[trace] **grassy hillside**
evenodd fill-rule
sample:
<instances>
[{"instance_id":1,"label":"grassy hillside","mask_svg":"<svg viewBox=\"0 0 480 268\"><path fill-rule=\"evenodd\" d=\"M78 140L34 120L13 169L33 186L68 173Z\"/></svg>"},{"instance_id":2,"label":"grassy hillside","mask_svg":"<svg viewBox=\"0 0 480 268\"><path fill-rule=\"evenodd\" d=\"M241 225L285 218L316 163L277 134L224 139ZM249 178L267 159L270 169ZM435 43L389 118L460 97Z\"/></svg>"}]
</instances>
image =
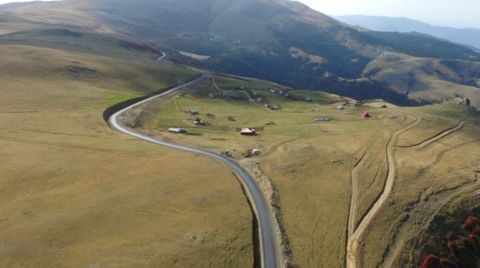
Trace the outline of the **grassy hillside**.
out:
<instances>
[{"instance_id":1,"label":"grassy hillside","mask_svg":"<svg viewBox=\"0 0 480 268\"><path fill-rule=\"evenodd\" d=\"M111 45L112 40L94 35L55 35L36 37L37 30L30 36L26 32L13 35L20 45L7 38L9 44L0 43L0 82L0 120L2 127L0 131L0 216L0 267L247 267L253 264L252 227L252 213L236 179L227 168L204 158L177 152L131 139L110 130L103 121L102 112L108 106L139 95L190 79L196 73L167 63L157 64L150 58L154 55Z\"/></svg>"},{"instance_id":2,"label":"grassy hillside","mask_svg":"<svg viewBox=\"0 0 480 268\"><path fill-rule=\"evenodd\" d=\"M478 116L465 112L462 107L450 104L443 104L423 108L414 111L420 113L422 120L413 130L403 133L399 145L414 145L421 141L426 140L458 124L462 120L466 122L461 129L437 141L420 146L398 148L396 152L397 158L398 174L394 192L388 204L371 227L366 239L363 253L364 257L362 262L364 267L380 266L393 267L419 266L427 254L432 253L440 254L445 251L445 240L449 235L449 231L454 231L453 235L462 234L456 231L458 223L463 221L466 215L475 215L478 211L478 170L480 141L478 136L479 126Z\"/></svg>"},{"instance_id":3,"label":"grassy hillside","mask_svg":"<svg viewBox=\"0 0 480 268\"><path fill-rule=\"evenodd\" d=\"M467 61L453 60L449 60L427 59L391 53L387 53L382 57L380 57L370 63L364 70L364 75L370 77L370 79L389 84L389 87L401 94L407 94L412 98L420 100L436 100L441 101L455 96L469 98L473 106L480 107L479 82L478 76L479 64Z\"/></svg>"},{"instance_id":4,"label":"grassy hillside","mask_svg":"<svg viewBox=\"0 0 480 268\"><path fill-rule=\"evenodd\" d=\"M479 61L480 58L478 54L472 52L472 50L466 47L463 47L453 43L446 42L440 39L436 39L429 36L417 33L407 33L385 32L366 31L365 34L378 41L378 43L392 48L398 51L412 56L433 58L448 59L466 60Z\"/></svg>"},{"instance_id":5,"label":"grassy hillside","mask_svg":"<svg viewBox=\"0 0 480 268\"><path fill-rule=\"evenodd\" d=\"M364 70L372 60L379 58L386 52L393 52L423 58L476 61L480 60L480 54L470 49L441 40L417 34L370 32L361 31L336 21L297 2L282 0L201 1L185 0L176 1L168 0L155 1L151 0L132 1L122 0L90 0L86 1L66 1L51 3L39 3L14 5L6 9L9 13L27 20L74 25L85 29L148 41L182 53L176 54L176 58L182 61L225 72L266 79L291 86L313 90L321 90L363 99L382 98L400 104L411 104L417 101L417 96L397 95L390 82L384 83L370 81L363 76ZM203 56L195 59L190 57L191 53ZM441 76L434 75L436 80L442 80ZM436 94L430 94L434 101Z\"/></svg>"},{"instance_id":6,"label":"grassy hillside","mask_svg":"<svg viewBox=\"0 0 480 268\"><path fill-rule=\"evenodd\" d=\"M448 104L415 109L397 108L387 103L368 103L363 106L347 106L345 110L336 110L343 98L330 95L299 91L289 91L289 98L267 90L273 85L258 81L252 82L216 77L217 89L211 80L207 80L169 98L152 102L127 115L126 122L141 115L144 130L164 139L211 149L220 152L227 150L258 178L267 178L274 186L273 204L281 210L280 218L286 231L294 262L301 267L339 267L344 266L347 223L349 216L350 200L353 190L359 192L356 201L354 223L358 224L382 192L388 170L385 148L393 133L418 120L417 126L399 137L398 145L407 145L424 140L458 123L459 118L474 120L473 115L460 105ZM391 256L383 253L391 240L398 254L414 252L414 246L401 251L404 241L418 238L414 232L403 232L398 237L389 227L393 223L397 224L406 206L410 205L409 196L429 195L464 182L462 173L450 172L443 162L433 163L431 168L445 171L449 175L437 178L435 191L424 193L424 186L432 181L427 177L417 182L419 187L412 187L401 178L405 172L423 172L415 167L406 167L403 158L408 149L399 150L395 152L399 159L399 185L395 187L395 193L368 232L360 256L359 267L371 267ZM428 218L437 213L433 210L417 216L423 220L416 230L426 230L430 225ZM470 160L461 167L471 173L476 167L472 164L479 159L477 153L467 152ZM241 127L254 127L259 131L256 137L241 137L238 132ZM357 189L352 189L351 179L354 165L364 157L358 173ZM431 152L424 155L407 154L412 163L429 162ZM463 139L478 126L475 120L459 132L457 139ZM205 126L195 126L192 121L195 117L187 112L197 108L200 117L205 121ZM191 135L176 135L165 132L173 126L186 128ZM417 259L399 261L398 266L417 266ZM450 143L444 149L457 153L464 152L462 148ZM248 158L245 153L254 148L260 149L261 155ZM265 103L278 105L281 109L274 111L264 108ZM359 115L367 109L372 115L372 119L364 119ZM479 141L472 136L469 145L477 146ZM249 101L246 94L257 97L259 101ZM328 118L327 121L316 121L316 118ZM478 190L478 185L468 184ZM441 195L439 201L447 201ZM312 102L306 101L305 97L310 98ZM387 109L379 107L387 104ZM434 115L442 111L446 113ZM466 211L471 207L463 207Z\"/></svg>"},{"instance_id":7,"label":"grassy hillside","mask_svg":"<svg viewBox=\"0 0 480 268\"><path fill-rule=\"evenodd\" d=\"M168 44L169 57L178 60L202 59L203 64L227 70L250 67L243 72L260 77L271 77L269 67L284 78L337 92L368 98L380 96L411 105L411 100L440 99L453 95L468 96L478 104L478 63L461 59L465 53L448 60L412 56L374 42L375 37L359 33L301 5L283 1L244 0L227 7L225 0L196 2L165 0L161 8L146 0L142 3L153 4L149 14L131 2L101 2L92 0L83 2L39 3L10 6L0 27L0 92L0 121L3 127L0 132L0 222L0 266L67 267L104 266L179 267L253 267L252 214L239 184L228 169L210 160L144 143L111 131L102 119L102 111L111 105L189 80L196 72L167 61L158 64L153 61L159 54L154 44ZM165 140L228 153L255 176L282 227L286 252L298 267L341 267L345 265L349 221L355 229L384 191L387 174L396 174L393 191L358 243L358 267L394 267L417 266L426 254L438 249L438 239L425 246L432 234L443 235L441 218L467 214L478 209L479 118L476 112L462 104L451 102L414 108L399 107L380 100L356 104L350 99L326 93L292 89L267 81L216 74L177 94L147 103L123 115L122 122ZM235 15L248 19L253 35L239 27L228 36L210 28L226 26ZM151 37L142 32L157 23L170 23L181 16L178 25L154 28ZM390 141L396 146L392 155L396 170L389 170L387 153ZM238 134L242 127L254 127L259 135L248 137ZM184 127L188 135L167 133L169 127ZM283 34L293 32L297 26L306 29L288 40ZM204 120L205 125L195 125L193 121L197 116ZM277 22L272 30L262 17ZM260 155L249 155L254 148L260 150ZM188 112L197 109L200 114L193 116ZM52 24L60 22L74 26Z\"/></svg>"}]
</instances>

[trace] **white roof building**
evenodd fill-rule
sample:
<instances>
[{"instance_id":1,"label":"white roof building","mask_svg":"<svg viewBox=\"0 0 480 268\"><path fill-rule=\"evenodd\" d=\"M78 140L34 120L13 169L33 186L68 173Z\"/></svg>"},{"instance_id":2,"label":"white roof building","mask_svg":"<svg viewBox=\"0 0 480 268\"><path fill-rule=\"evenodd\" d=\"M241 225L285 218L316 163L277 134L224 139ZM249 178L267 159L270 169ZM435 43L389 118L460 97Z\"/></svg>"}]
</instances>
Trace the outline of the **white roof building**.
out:
<instances>
[{"instance_id":1,"label":"white roof building","mask_svg":"<svg viewBox=\"0 0 480 268\"><path fill-rule=\"evenodd\" d=\"M241 134L244 135L254 135L256 134L256 130L252 128L242 128L241 130Z\"/></svg>"}]
</instances>

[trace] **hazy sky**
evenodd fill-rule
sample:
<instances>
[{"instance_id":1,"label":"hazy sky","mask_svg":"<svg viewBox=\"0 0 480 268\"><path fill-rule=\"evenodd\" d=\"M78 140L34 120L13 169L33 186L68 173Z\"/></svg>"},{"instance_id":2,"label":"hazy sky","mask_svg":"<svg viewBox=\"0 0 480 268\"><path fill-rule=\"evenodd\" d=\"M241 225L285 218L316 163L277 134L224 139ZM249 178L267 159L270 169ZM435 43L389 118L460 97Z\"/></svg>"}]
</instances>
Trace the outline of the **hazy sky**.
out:
<instances>
[{"instance_id":1,"label":"hazy sky","mask_svg":"<svg viewBox=\"0 0 480 268\"><path fill-rule=\"evenodd\" d=\"M438 25L443 25L459 27L469 27L480 28L480 0L298 0L319 11L329 15L347 15L351 14L374 15L404 17L412 18ZM0 0L0 4L15 1L9 0ZM29 0L20 0L15 2L23 1L24 2Z\"/></svg>"},{"instance_id":2,"label":"hazy sky","mask_svg":"<svg viewBox=\"0 0 480 268\"><path fill-rule=\"evenodd\" d=\"M469 27L480 28L480 0L298 0L317 10L329 15L348 15L352 14L371 15L406 17L417 19L433 24L460 27Z\"/></svg>"}]
</instances>

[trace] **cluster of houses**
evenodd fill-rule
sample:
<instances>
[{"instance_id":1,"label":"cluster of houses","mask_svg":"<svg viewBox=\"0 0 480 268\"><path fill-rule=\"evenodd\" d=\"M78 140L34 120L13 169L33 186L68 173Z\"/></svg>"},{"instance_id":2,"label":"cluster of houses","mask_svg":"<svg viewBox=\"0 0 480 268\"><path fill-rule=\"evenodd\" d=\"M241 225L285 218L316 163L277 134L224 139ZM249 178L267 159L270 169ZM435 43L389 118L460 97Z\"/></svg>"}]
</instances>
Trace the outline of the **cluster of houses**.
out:
<instances>
[{"instance_id":1,"label":"cluster of houses","mask_svg":"<svg viewBox=\"0 0 480 268\"><path fill-rule=\"evenodd\" d=\"M193 117L192 122L192 123L197 126L204 126L207 124L204 120L199 117L200 113L198 109L192 109L187 112ZM240 134L246 136L255 136L257 133L256 129L252 128L244 128L240 129ZM172 127L168 129L168 132L178 134L186 134L188 131L184 128L176 127ZM234 117L229 115L228 119L231 121L235 121ZM214 117L214 115L210 113L205 114L209 117Z\"/></svg>"},{"instance_id":2,"label":"cluster of houses","mask_svg":"<svg viewBox=\"0 0 480 268\"><path fill-rule=\"evenodd\" d=\"M206 122L198 116L200 113L198 109L192 109L187 112L192 116L192 123L197 126L205 126ZM359 102L353 99L346 98L341 104L337 106L337 110L344 110L351 106L358 106ZM240 128L240 134L244 136L253 136L257 135L257 130L254 128L245 128ZM269 89L270 92L281 95L287 97L292 96L285 90L277 89ZM314 122L324 122L331 121L332 118L325 116L318 116L314 117ZM187 130L183 128L169 128L168 131L172 133L181 134L187 133ZM257 93L252 93L256 97L255 101L260 102L264 102L267 100L262 96ZM363 111L360 116L364 119L368 119L372 118L372 117L369 111ZM280 107L273 104L265 103L264 106L269 109L274 110L280 109ZM233 116L226 117L231 121L236 121ZM214 117L214 115L207 113L206 115L209 117ZM306 98L305 101L312 101L311 98ZM385 104L380 108L388 108ZM275 124L272 121L271 124Z\"/></svg>"},{"instance_id":3,"label":"cluster of houses","mask_svg":"<svg viewBox=\"0 0 480 268\"><path fill-rule=\"evenodd\" d=\"M468 107L471 106L471 100L468 98L459 97L456 97L452 98L448 98L444 99L444 103L452 102L456 104L460 104Z\"/></svg>"},{"instance_id":4,"label":"cluster of houses","mask_svg":"<svg viewBox=\"0 0 480 268\"><path fill-rule=\"evenodd\" d=\"M286 90L280 89L276 89L273 88L269 89L269 93L270 92L274 94L280 95L288 98L290 95L288 91Z\"/></svg>"},{"instance_id":5,"label":"cluster of houses","mask_svg":"<svg viewBox=\"0 0 480 268\"><path fill-rule=\"evenodd\" d=\"M356 100L348 98L346 100L345 98L341 104L337 106L337 110L345 110L349 107L352 106L356 106L360 105L360 102Z\"/></svg>"},{"instance_id":6,"label":"cluster of houses","mask_svg":"<svg viewBox=\"0 0 480 268\"><path fill-rule=\"evenodd\" d=\"M269 92L292 100L304 101L309 102L313 102L313 99L310 97L302 97L296 96L292 94L287 90L283 89L279 89L271 88L270 87Z\"/></svg>"},{"instance_id":7,"label":"cluster of houses","mask_svg":"<svg viewBox=\"0 0 480 268\"><path fill-rule=\"evenodd\" d=\"M280 108L278 105L267 102L267 100L265 96L261 95L256 92L251 92L251 94L253 97L253 99L256 103L263 104L265 108L272 110L279 110Z\"/></svg>"}]
</instances>

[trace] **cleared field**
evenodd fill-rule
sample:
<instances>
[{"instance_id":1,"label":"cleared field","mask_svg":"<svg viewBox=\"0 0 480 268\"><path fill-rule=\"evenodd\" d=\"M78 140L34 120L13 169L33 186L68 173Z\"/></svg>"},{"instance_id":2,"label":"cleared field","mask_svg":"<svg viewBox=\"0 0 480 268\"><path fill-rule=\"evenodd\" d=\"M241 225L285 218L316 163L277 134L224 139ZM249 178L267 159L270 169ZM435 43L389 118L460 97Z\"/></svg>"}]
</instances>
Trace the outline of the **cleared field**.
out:
<instances>
[{"instance_id":1,"label":"cleared field","mask_svg":"<svg viewBox=\"0 0 480 268\"><path fill-rule=\"evenodd\" d=\"M350 106L343 110L336 109L341 98L325 94L300 91L289 91L290 98L266 90L272 86L258 81L250 82L227 79L217 78L218 89L213 85L212 80L207 80L165 99L153 101L127 115L124 121L163 138L182 144L187 144L219 151L230 150L234 158L244 163L256 163L257 170L273 183L276 199L274 204L280 208L282 221L292 249L294 262L300 267L339 267L344 266L347 223L351 196L351 171L353 166L368 148L370 156L366 163L367 169L361 171L359 179L358 221L382 191L385 177L386 145L392 132L411 123L413 118L404 114L402 109L386 109ZM239 130L243 127L252 127L258 129L258 135L253 137L240 136ZM169 127L182 127L188 131L188 135L177 135L166 132ZM261 155L249 160L245 159L245 152L255 148L260 149ZM192 120L198 116L205 121L205 126L195 126ZM360 115L365 110L370 110L372 119L363 119ZM271 110L264 107L265 103L278 105L280 110ZM251 101L242 92L247 93L262 101ZM211 95L220 91L221 95ZM196 115L191 115L190 111L195 111Z\"/></svg>"},{"instance_id":2,"label":"cleared field","mask_svg":"<svg viewBox=\"0 0 480 268\"><path fill-rule=\"evenodd\" d=\"M102 113L105 108L120 101L187 80L195 74L190 71L167 64L159 65L150 60L150 55L138 58L125 49L125 58L104 57L68 50L60 50L30 46L0 45L0 93L0 194L0 267L251 267L253 263L252 228L252 215L239 183L227 168L207 159L162 148L125 137L110 130L102 119Z\"/></svg>"}]
</instances>

